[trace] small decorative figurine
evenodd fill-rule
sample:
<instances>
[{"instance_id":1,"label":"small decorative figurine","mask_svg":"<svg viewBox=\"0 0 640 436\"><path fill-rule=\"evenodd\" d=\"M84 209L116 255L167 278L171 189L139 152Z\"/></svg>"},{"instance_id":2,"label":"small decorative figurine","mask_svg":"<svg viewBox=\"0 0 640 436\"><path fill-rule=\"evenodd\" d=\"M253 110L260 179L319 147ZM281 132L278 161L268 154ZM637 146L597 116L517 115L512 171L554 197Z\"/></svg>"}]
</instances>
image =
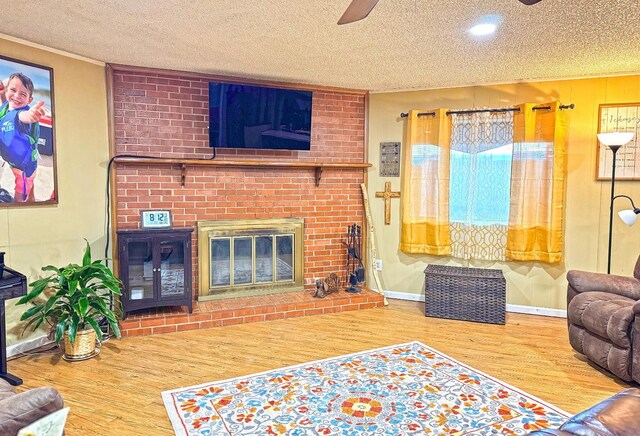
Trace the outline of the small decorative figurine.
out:
<instances>
[{"instance_id":1,"label":"small decorative figurine","mask_svg":"<svg viewBox=\"0 0 640 436\"><path fill-rule=\"evenodd\" d=\"M323 298L325 297L324 284L321 279L316 279L315 282L316 286L316 290L312 297Z\"/></svg>"},{"instance_id":2,"label":"small decorative figurine","mask_svg":"<svg viewBox=\"0 0 640 436\"><path fill-rule=\"evenodd\" d=\"M316 278L316 290L313 296L319 298L323 298L327 295L339 291L340 283L340 279L338 275L332 272L324 281Z\"/></svg>"}]
</instances>

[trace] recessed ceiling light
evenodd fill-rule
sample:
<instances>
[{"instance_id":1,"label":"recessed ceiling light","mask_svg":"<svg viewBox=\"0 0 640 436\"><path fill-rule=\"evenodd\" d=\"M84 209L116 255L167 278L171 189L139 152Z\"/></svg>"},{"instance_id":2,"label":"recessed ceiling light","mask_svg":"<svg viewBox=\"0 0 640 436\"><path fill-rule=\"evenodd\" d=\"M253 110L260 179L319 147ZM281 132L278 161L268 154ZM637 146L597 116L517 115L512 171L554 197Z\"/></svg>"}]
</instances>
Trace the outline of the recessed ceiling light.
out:
<instances>
[{"instance_id":1,"label":"recessed ceiling light","mask_svg":"<svg viewBox=\"0 0 640 436\"><path fill-rule=\"evenodd\" d=\"M479 36L484 36L489 35L495 32L496 28L496 24L490 23L482 23L476 25L469 29L469 31L472 35Z\"/></svg>"}]
</instances>

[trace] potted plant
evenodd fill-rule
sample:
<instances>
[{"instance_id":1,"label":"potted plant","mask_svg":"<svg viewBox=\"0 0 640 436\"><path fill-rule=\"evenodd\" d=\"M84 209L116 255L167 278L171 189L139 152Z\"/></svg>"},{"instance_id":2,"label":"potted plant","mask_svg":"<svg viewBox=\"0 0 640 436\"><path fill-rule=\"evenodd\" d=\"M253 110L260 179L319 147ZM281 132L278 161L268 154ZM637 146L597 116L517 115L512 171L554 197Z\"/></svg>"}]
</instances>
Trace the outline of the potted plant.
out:
<instances>
[{"instance_id":1,"label":"potted plant","mask_svg":"<svg viewBox=\"0 0 640 436\"><path fill-rule=\"evenodd\" d=\"M34 304L22 314L21 320L29 320L25 330L31 325L34 330L46 321L51 327L54 341L58 343L64 338L65 360L81 360L97 355L96 340L102 340L102 333L98 323L104 319L108 323L116 337L121 338L115 311L120 312L116 307L112 310L111 306L120 303L113 295L121 295L120 287L122 283L101 260L92 261L89 243L85 238L86 246L81 266L72 263L60 268L50 265L42 268L42 271L52 272L53 274L30 283L31 291L15 304L20 305L30 303ZM45 299L39 298L47 288L53 292Z\"/></svg>"}]
</instances>

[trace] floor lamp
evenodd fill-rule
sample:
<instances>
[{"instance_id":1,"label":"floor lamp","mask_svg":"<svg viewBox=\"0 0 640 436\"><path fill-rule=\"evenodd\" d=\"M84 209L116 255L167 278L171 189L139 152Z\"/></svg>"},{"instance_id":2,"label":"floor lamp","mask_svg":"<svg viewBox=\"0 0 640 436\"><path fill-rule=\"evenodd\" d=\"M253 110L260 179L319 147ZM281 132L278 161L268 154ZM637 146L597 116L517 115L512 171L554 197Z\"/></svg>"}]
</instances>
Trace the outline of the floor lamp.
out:
<instances>
[{"instance_id":1,"label":"floor lamp","mask_svg":"<svg viewBox=\"0 0 640 436\"><path fill-rule=\"evenodd\" d=\"M619 211L618 214L622 221L629 226L631 226L635 223L637 219L637 215L640 214L640 208L636 207L633 201L629 196L623 195L618 195L614 198L622 197L627 198L631 203L633 209L628 209Z\"/></svg>"},{"instance_id":2,"label":"floor lamp","mask_svg":"<svg viewBox=\"0 0 640 436\"><path fill-rule=\"evenodd\" d=\"M619 149L633 139L635 133L629 132L612 132L610 133L602 133L597 135L600 142L611 150L613 154L612 166L611 183L610 208L609 224L608 245L607 270L607 274L610 274L611 259L612 241L613 209L615 197L615 183L616 161L616 155Z\"/></svg>"}]
</instances>

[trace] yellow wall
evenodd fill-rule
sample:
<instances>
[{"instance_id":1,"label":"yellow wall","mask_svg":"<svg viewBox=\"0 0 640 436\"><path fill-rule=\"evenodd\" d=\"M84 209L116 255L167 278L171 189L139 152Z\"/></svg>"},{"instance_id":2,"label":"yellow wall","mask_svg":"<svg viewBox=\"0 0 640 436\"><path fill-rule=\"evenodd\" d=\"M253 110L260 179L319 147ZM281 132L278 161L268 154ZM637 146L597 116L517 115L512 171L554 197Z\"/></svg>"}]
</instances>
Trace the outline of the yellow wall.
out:
<instances>
[{"instance_id":1,"label":"yellow wall","mask_svg":"<svg viewBox=\"0 0 640 436\"><path fill-rule=\"evenodd\" d=\"M105 68L103 66L0 39L0 54L19 60L23 60L53 68L58 190L59 205L11 208L0 208L0 250L6 252L5 262L8 266L25 274L30 281L40 277L41 267L50 264L60 266L72 262L81 263L85 237L90 242L94 258L103 258L106 240L105 213L106 166L109 156ZM37 336L42 336L43 332L27 333L20 338L22 328L18 320L25 306L15 307L15 300L8 300L6 304L7 312L7 341L9 345Z\"/></svg>"},{"instance_id":2,"label":"yellow wall","mask_svg":"<svg viewBox=\"0 0 640 436\"><path fill-rule=\"evenodd\" d=\"M420 91L374 94L370 96L369 121L369 161L375 165L367 178L379 256L383 261L382 281L384 290L422 294L424 278L423 271L428 263L462 264L455 259L403 254L398 250L400 214L400 201L392 199L392 224L384 226L383 200L374 198L374 192L384 190L384 181L391 181L394 192L400 189L400 178L379 178L379 142L402 141L405 122L398 115L410 109L500 107L531 101L542 102L557 99L565 103L576 103L576 109L568 112L568 168L565 231L565 258L563 263L552 266L535 262L511 262L501 263L471 262L470 266L499 268L505 271L509 304L565 309L566 270L606 271L608 215L610 183L594 181L598 104L605 103L640 102L640 76L527 83ZM0 250L6 251L5 264L26 274L30 281L40 276L40 267L49 264L60 265L81 260L83 237L89 240L95 257L102 257L107 236L105 229L105 206L106 166L108 160L107 109L105 72L102 66L0 39L0 54L52 67L54 71L55 116L59 205L0 209ZM616 218L614 225L613 273L630 275L640 250L640 225L628 228ZM18 319L23 309L14 307L14 300L6 302L9 345L25 340L29 335L18 337L22 329ZM640 203L640 182L617 182L617 193L630 195ZM618 201L615 210L628 207L623 201Z\"/></svg>"},{"instance_id":3,"label":"yellow wall","mask_svg":"<svg viewBox=\"0 0 640 436\"><path fill-rule=\"evenodd\" d=\"M575 103L576 109L567 112L568 166L566 201L564 262L553 265L536 262L472 262L467 266L503 269L507 283L507 304L562 309L566 309L566 271L574 268L606 273L608 236L610 183L595 181L595 174L599 104L640 102L640 76L627 76L592 79L521 83L406 92L371 94L369 112L369 161L375 165L369 173L368 185L379 256L383 261L382 281L384 290L423 294L424 270L427 264L434 263L466 266L458 259L406 254L399 251L400 200L392 199L392 225L384 225L383 200L374 198L374 192L384 190L384 181L392 181L392 190L400 191L400 178L379 178L379 143L390 141L402 141L405 123L398 115L411 109L428 109L441 108L456 109L505 107L525 102L540 102L559 100L564 103ZM630 275L640 251L640 225L629 228L614 215L612 273ZM629 194L640 206L640 182L617 181L616 194ZM629 203L621 199L616 201L614 211L629 208Z\"/></svg>"}]
</instances>

